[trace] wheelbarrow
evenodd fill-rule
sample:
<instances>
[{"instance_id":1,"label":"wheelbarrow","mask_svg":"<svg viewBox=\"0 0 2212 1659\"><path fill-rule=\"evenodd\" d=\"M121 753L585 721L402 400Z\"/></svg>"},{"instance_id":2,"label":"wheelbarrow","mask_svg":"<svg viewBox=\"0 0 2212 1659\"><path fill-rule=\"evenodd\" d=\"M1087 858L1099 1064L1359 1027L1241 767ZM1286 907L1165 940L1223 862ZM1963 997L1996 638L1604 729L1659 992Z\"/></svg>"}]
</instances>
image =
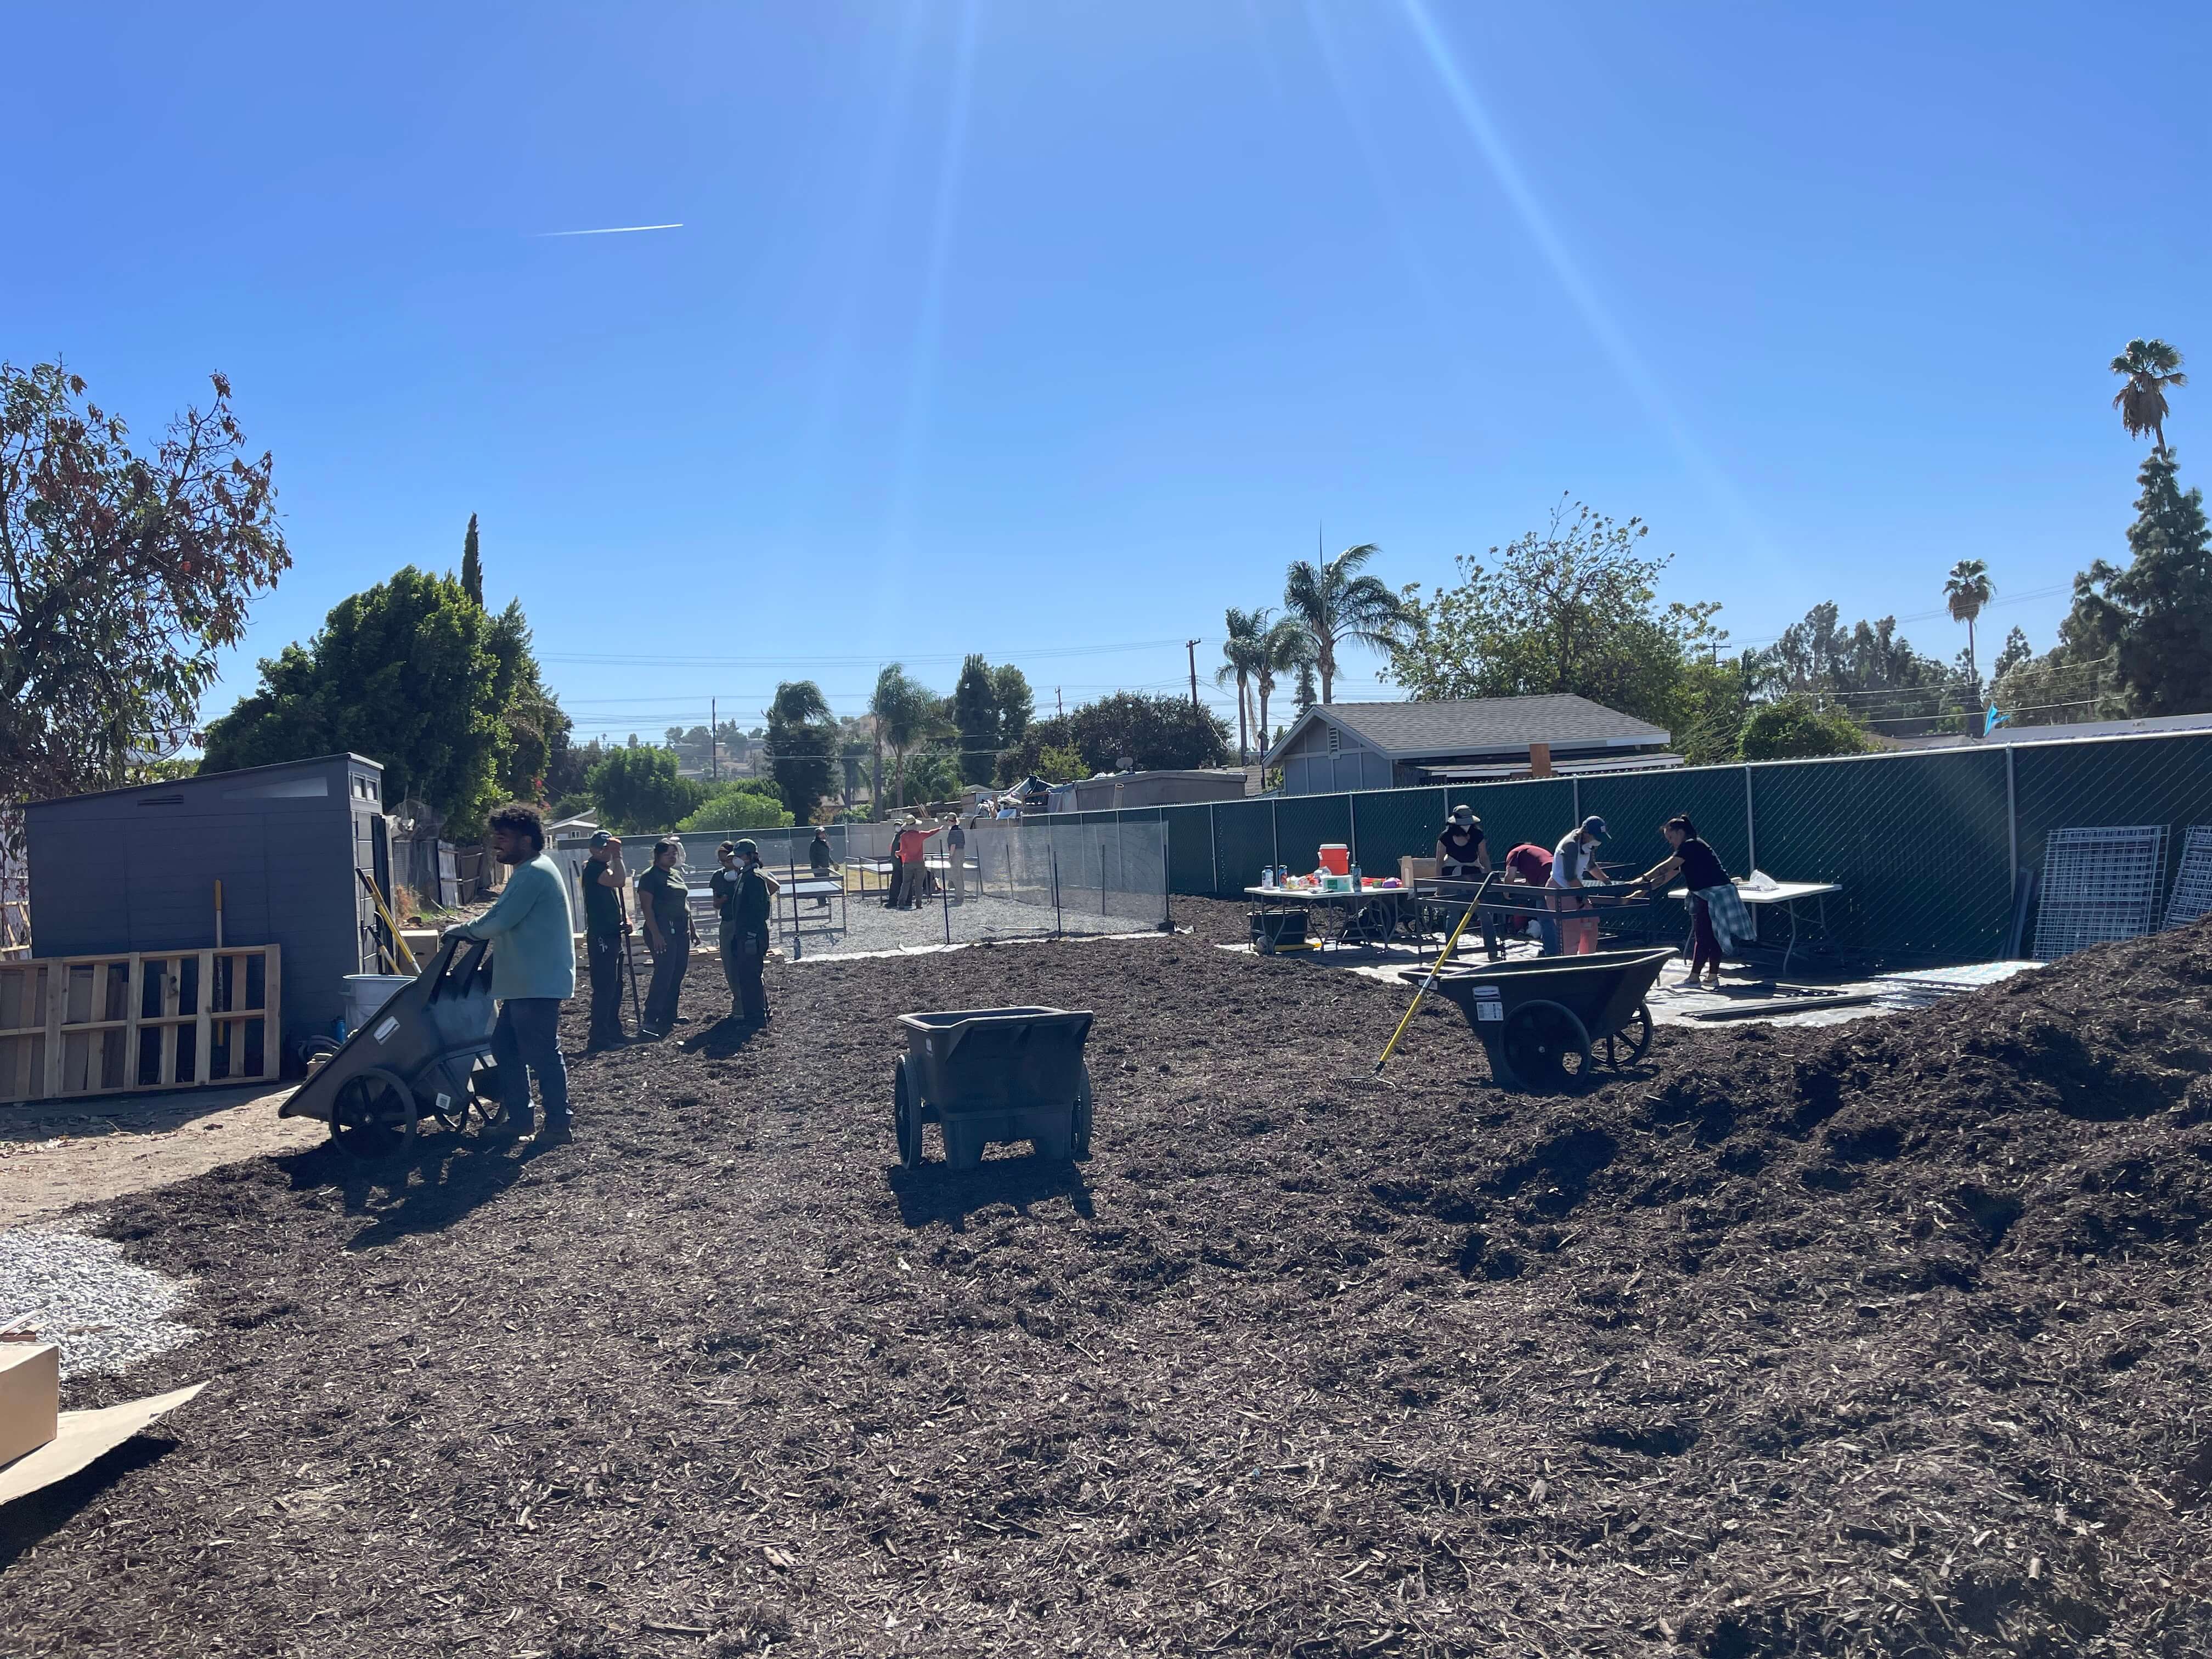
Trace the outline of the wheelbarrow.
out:
<instances>
[{"instance_id":1,"label":"wheelbarrow","mask_svg":"<svg viewBox=\"0 0 2212 1659\"><path fill-rule=\"evenodd\" d=\"M495 1009L490 989L489 942L448 939L410 982L400 986L286 1100L278 1115L325 1120L334 1144L356 1158L376 1159L396 1155L413 1141L424 1115L456 1134L468 1127L471 1116L486 1127L496 1121L503 1111L489 1054Z\"/></svg>"},{"instance_id":2,"label":"wheelbarrow","mask_svg":"<svg viewBox=\"0 0 2212 1659\"><path fill-rule=\"evenodd\" d=\"M1094 1019L1091 1012L1030 1006L980 1010L916 1012L898 1016L908 1050L896 1063L893 1123L901 1161L910 1169L923 1162L923 1127L931 1121L940 1125L947 1166L957 1170L975 1168L988 1143L1030 1139L1037 1156L1053 1160L1090 1156L1093 1093L1083 1053Z\"/></svg>"},{"instance_id":3,"label":"wheelbarrow","mask_svg":"<svg viewBox=\"0 0 2212 1659\"><path fill-rule=\"evenodd\" d=\"M1676 954L1672 948L1650 948L1519 960L1438 972L1433 988L1456 1005L1484 1045L1494 1078L1504 1086L1557 1092L1579 1085L1594 1069L1595 1045L1602 1044L1606 1062L1617 1070L1640 1059L1652 1041L1652 1022L1645 999L1664 964ZM1400 976L1418 985L1429 970L1407 968Z\"/></svg>"}]
</instances>

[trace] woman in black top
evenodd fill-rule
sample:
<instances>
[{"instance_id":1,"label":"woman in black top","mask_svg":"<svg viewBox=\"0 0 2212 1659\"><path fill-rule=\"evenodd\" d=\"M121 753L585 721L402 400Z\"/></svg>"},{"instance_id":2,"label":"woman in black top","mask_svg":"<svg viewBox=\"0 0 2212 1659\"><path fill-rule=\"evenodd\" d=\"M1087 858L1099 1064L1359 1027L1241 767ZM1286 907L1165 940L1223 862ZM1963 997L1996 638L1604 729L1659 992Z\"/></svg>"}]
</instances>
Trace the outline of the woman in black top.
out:
<instances>
[{"instance_id":1,"label":"woman in black top","mask_svg":"<svg viewBox=\"0 0 2212 1659\"><path fill-rule=\"evenodd\" d=\"M1477 882L1491 872L1492 865L1481 823L1468 805L1454 807L1436 845L1439 877L1443 879ZM1498 937L1495 920L1490 910L1483 909L1478 916L1489 958L1498 960L1504 954Z\"/></svg>"},{"instance_id":2,"label":"woman in black top","mask_svg":"<svg viewBox=\"0 0 2212 1659\"><path fill-rule=\"evenodd\" d=\"M1716 853L1697 836L1694 823L1686 815L1676 815L1662 825L1662 832L1674 852L1642 878L1643 884L1655 890L1678 873L1689 893L1693 924L1692 962L1686 984L1696 984L1704 973L1708 988L1718 989L1721 952L1711 920L1709 902L1699 895L1702 890L1729 884L1730 879Z\"/></svg>"}]
</instances>

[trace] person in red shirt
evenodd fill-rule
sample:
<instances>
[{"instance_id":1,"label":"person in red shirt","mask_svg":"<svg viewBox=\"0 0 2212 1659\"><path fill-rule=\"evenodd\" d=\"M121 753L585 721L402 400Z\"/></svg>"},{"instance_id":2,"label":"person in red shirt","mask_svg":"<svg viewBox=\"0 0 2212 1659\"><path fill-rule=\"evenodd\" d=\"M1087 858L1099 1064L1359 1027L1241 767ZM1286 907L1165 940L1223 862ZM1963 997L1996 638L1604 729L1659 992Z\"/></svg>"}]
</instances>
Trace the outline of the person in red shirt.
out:
<instances>
[{"instance_id":1,"label":"person in red shirt","mask_svg":"<svg viewBox=\"0 0 2212 1659\"><path fill-rule=\"evenodd\" d=\"M1532 843L1522 843L1513 848L1506 855L1505 865L1515 881L1538 889L1548 886L1553 863L1552 851ZM1557 955L1559 951L1557 921L1547 913L1533 917L1547 955Z\"/></svg>"}]
</instances>

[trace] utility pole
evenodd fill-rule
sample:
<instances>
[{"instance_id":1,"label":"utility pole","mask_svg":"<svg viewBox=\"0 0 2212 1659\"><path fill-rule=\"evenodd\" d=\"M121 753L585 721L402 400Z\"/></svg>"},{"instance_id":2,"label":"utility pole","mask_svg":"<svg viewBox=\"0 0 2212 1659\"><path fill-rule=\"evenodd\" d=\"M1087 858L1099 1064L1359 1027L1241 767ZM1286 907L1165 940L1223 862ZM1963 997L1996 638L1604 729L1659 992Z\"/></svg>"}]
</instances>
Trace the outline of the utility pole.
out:
<instances>
[{"instance_id":1,"label":"utility pole","mask_svg":"<svg viewBox=\"0 0 2212 1659\"><path fill-rule=\"evenodd\" d=\"M1061 695L1060 687L1055 686L1055 696L1056 713L1060 719L1064 720L1065 716L1064 699Z\"/></svg>"},{"instance_id":2,"label":"utility pole","mask_svg":"<svg viewBox=\"0 0 2212 1659\"><path fill-rule=\"evenodd\" d=\"M710 781L718 781L718 700L710 697L709 747L710 756Z\"/></svg>"},{"instance_id":3,"label":"utility pole","mask_svg":"<svg viewBox=\"0 0 2212 1659\"><path fill-rule=\"evenodd\" d=\"M1195 664L1195 647L1200 641L1194 639L1187 641L1189 661L1191 700L1194 709L1200 708L1198 692Z\"/></svg>"}]
</instances>

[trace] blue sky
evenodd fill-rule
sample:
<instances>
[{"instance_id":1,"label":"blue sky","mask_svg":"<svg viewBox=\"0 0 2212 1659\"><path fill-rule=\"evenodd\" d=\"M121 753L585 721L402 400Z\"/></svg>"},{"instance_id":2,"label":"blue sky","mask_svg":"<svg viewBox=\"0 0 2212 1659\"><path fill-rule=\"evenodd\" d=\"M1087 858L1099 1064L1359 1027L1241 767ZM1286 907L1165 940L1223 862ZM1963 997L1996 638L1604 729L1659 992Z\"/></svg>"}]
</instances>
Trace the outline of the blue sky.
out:
<instances>
[{"instance_id":1,"label":"blue sky","mask_svg":"<svg viewBox=\"0 0 2212 1659\"><path fill-rule=\"evenodd\" d=\"M20 363L62 356L146 437L221 368L255 445L270 447L295 561L205 713L251 688L252 659L313 631L331 604L408 562L448 568L478 513L493 601L519 593L580 735L756 714L780 678L813 677L850 713L888 659L946 690L966 650L1022 664L1042 702L1183 684L1186 637L1218 660L1224 605L1278 603L1287 560L1370 539L1390 581L1449 580L1452 560L1530 529L1562 491L1652 524L1674 599L1719 598L1737 641L1763 641L1825 598L1853 616L1932 612L1954 560L1984 557L2000 587L1987 649L2015 622L2047 646L2074 571L2122 546L2142 449L2119 430L2106 362L2133 334L2212 353L2204 86L2212 15L2193 7L1314 4L1283 0L765 6L114 7L88 2L11 20L9 256L0 263L0 354ZM2170 433L2187 476L2212 463L2210 385L2179 394ZM538 233L673 221L680 231L559 239ZM1907 633L1948 657L1959 630L1926 619ZM1338 695L1393 695L1363 662Z\"/></svg>"}]
</instances>

